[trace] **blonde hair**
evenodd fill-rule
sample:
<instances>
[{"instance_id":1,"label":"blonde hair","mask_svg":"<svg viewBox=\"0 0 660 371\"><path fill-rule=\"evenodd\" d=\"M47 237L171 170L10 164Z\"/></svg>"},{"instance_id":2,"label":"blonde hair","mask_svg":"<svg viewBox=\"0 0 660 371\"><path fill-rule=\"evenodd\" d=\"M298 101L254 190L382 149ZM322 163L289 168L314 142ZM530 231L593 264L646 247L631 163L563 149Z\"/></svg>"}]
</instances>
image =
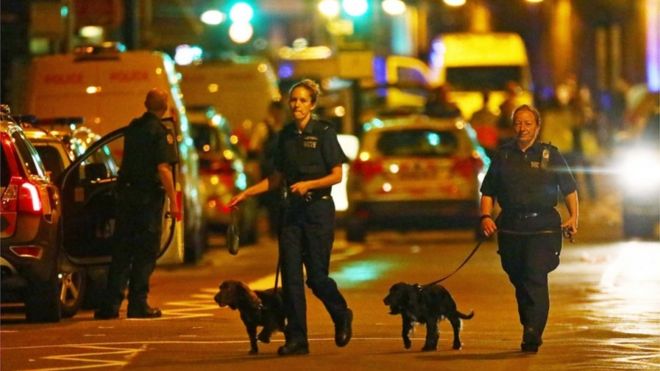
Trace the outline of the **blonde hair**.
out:
<instances>
[{"instance_id":1,"label":"blonde hair","mask_svg":"<svg viewBox=\"0 0 660 371\"><path fill-rule=\"evenodd\" d=\"M305 89L310 93L311 101L312 103L316 103L317 100L321 93L320 86L314 81L310 79L303 79L292 86L289 90L289 96L297 88L301 87Z\"/></svg>"},{"instance_id":2,"label":"blonde hair","mask_svg":"<svg viewBox=\"0 0 660 371\"><path fill-rule=\"evenodd\" d=\"M539 111L537 110L533 107L527 104L523 104L514 109L514 110L511 115L511 122L514 122L515 117L518 112L522 111L526 111L530 112L534 115L536 122L540 127L541 123L541 117Z\"/></svg>"}]
</instances>

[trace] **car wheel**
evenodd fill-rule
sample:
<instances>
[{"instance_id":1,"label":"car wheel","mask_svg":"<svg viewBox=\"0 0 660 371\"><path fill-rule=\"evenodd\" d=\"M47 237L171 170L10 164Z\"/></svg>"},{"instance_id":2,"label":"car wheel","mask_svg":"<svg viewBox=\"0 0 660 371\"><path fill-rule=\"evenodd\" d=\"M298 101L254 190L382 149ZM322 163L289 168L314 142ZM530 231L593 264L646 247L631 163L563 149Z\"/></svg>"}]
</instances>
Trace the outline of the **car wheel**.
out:
<instances>
[{"instance_id":1,"label":"car wheel","mask_svg":"<svg viewBox=\"0 0 660 371\"><path fill-rule=\"evenodd\" d=\"M26 317L29 322L59 322L61 318L61 308L59 296L59 281L54 273L51 278L45 282L33 282L28 288L25 303Z\"/></svg>"},{"instance_id":2,"label":"car wheel","mask_svg":"<svg viewBox=\"0 0 660 371\"><path fill-rule=\"evenodd\" d=\"M364 242L366 239L366 234L367 232L366 227L366 223L357 219L358 218L351 217L347 220L346 229L346 237L349 242Z\"/></svg>"},{"instance_id":3,"label":"car wheel","mask_svg":"<svg viewBox=\"0 0 660 371\"><path fill-rule=\"evenodd\" d=\"M61 309L61 315L65 318L73 317L77 312L81 305L84 297L84 293L86 289L86 272L83 270L76 270L72 272L61 273L61 277L59 281L59 294Z\"/></svg>"}]
</instances>

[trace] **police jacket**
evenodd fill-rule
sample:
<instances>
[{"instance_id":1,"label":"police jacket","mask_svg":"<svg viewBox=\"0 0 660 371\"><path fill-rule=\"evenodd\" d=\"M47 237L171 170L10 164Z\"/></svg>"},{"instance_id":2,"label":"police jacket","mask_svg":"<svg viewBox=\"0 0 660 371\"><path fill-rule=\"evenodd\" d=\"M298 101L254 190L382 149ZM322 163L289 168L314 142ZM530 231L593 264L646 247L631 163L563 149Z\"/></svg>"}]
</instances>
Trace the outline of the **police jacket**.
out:
<instances>
[{"instance_id":1,"label":"police jacket","mask_svg":"<svg viewBox=\"0 0 660 371\"><path fill-rule=\"evenodd\" d=\"M275 156L275 168L284 175L285 180L289 185L301 181L317 179L330 174L332 168L346 161L346 157L339 144L336 132L330 124L316 119L311 119L302 132L299 131L295 122L285 125L278 136L278 141ZM313 190L321 194L330 194L331 187Z\"/></svg>"},{"instance_id":2,"label":"police jacket","mask_svg":"<svg viewBox=\"0 0 660 371\"><path fill-rule=\"evenodd\" d=\"M136 189L151 190L160 185L160 180L157 168L159 164L164 163L172 164L177 162L173 136L162 123L159 117L150 112L145 112L141 117L133 120L126 129L124 141L124 150L121 168L119 172L118 181L120 185L128 185Z\"/></svg>"},{"instance_id":3,"label":"police jacket","mask_svg":"<svg viewBox=\"0 0 660 371\"><path fill-rule=\"evenodd\" d=\"M504 212L542 212L551 210L556 206L559 190L564 196L573 192L577 189L575 180L570 171L566 162L556 147L544 143L536 142L524 152L519 149L515 140L511 140L500 147L492 162L481 187L481 194L495 198Z\"/></svg>"}]
</instances>

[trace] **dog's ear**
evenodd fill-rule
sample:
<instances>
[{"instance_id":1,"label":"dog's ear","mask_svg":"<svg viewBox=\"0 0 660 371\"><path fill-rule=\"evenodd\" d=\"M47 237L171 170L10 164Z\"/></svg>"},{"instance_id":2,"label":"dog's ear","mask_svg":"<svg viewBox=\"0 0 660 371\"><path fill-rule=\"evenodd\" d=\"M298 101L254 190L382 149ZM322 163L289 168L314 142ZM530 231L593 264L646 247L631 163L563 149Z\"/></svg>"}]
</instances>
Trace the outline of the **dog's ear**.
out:
<instances>
[{"instance_id":1,"label":"dog's ear","mask_svg":"<svg viewBox=\"0 0 660 371\"><path fill-rule=\"evenodd\" d=\"M249 301L249 304L255 308L259 308L262 304L261 300L256 294L253 290L252 291L246 283L240 282L238 286L237 284L237 289L243 292L244 293L244 297Z\"/></svg>"}]
</instances>

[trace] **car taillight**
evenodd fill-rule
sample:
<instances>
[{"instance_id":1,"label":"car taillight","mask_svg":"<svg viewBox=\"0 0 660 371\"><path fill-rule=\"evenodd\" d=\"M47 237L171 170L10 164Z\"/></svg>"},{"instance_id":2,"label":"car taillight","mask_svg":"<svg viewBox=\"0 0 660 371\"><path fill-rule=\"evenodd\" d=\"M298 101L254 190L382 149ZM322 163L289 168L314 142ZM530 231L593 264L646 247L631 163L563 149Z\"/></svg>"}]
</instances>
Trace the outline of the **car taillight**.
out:
<instances>
[{"instance_id":1,"label":"car taillight","mask_svg":"<svg viewBox=\"0 0 660 371\"><path fill-rule=\"evenodd\" d=\"M30 258L41 259L43 254L43 250L41 247L32 245L26 245L22 246L10 246L10 250L16 255L20 257L26 258Z\"/></svg>"},{"instance_id":2,"label":"car taillight","mask_svg":"<svg viewBox=\"0 0 660 371\"><path fill-rule=\"evenodd\" d=\"M476 175L483 165L482 161L479 158L470 157L466 158L455 158L454 163L452 167L452 172L456 173L465 178L470 178Z\"/></svg>"},{"instance_id":3,"label":"car taillight","mask_svg":"<svg viewBox=\"0 0 660 371\"><path fill-rule=\"evenodd\" d=\"M368 180L379 174L382 174L384 169L382 161L374 160L367 160L365 161L357 159L359 160L354 161L351 168L354 173L362 177L363 179Z\"/></svg>"},{"instance_id":4,"label":"car taillight","mask_svg":"<svg viewBox=\"0 0 660 371\"><path fill-rule=\"evenodd\" d=\"M43 206L39 190L35 184L18 177L12 177L9 185L2 196L3 209L7 211L22 212L34 214L41 214L43 210Z\"/></svg>"}]
</instances>

